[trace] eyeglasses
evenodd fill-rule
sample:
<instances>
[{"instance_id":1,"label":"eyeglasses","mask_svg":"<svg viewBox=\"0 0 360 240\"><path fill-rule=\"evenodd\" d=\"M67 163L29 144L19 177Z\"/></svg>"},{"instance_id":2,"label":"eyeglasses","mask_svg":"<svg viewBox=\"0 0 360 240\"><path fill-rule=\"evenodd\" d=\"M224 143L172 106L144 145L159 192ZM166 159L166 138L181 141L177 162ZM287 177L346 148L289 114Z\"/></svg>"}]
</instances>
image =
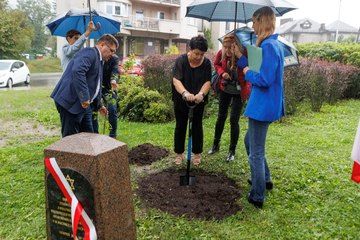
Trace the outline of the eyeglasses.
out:
<instances>
[{"instance_id":1,"label":"eyeglasses","mask_svg":"<svg viewBox=\"0 0 360 240\"><path fill-rule=\"evenodd\" d=\"M112 53L114 54L116 52L116 48L114 49L112 49L109 45L105 43L105 44L109 49L111 52Z\"/></svg>"}]
</instances>

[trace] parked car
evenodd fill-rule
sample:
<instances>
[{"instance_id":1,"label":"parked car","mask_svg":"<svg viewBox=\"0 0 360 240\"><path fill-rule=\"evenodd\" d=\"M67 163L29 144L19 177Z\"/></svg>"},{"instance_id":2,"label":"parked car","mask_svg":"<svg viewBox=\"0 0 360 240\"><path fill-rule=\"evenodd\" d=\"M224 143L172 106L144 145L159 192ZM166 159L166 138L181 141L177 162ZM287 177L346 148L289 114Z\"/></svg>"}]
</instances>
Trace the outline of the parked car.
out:
<instances>
[{"instance_id":1,"label":"parked car","mask_svg":"<svg viewBox=\"0 0 360 240\"><path fill-rule=\"evenodd\" d=\"M0 60L0 87L7 87L12 88L13 85L21 83L29 84L30 82L30 72L25 62L17 60Z\"/></svg>"},{"instance_id":2,"label":"parked car","mask_svg":"<svg viewBox=\"0 0 360 240\"><path fill-rule=\"evenodd\" d=\"M135 59L133 66L128 70L126 72L124 68L124 63L130 59L126 57L121 61L119 61L119 66L120 74L128 74L132 75L141 76L144 74L143 69L143 67L141 63L141 59Z\"/></svg>"}]
</instances>

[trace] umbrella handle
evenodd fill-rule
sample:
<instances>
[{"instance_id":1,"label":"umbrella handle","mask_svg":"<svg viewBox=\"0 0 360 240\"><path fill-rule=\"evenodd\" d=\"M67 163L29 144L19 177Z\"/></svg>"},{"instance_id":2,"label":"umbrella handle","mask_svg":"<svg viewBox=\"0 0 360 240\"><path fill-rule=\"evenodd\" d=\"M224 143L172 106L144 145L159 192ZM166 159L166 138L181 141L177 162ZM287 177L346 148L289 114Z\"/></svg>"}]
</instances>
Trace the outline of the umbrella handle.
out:
<instances>
[{"instance_id":1,"label":"umbrella handle","mask_svg":"<svg viewBox=\"0 0 360 240\"><path fill-rule=\"evenodd\" d=\"M88 0L89 11L90 21L93 21L92 10L91 11L91 6L90 1L92 0ZM98 21L95 25L93 30L96 31L98 31L101 27L101 25Z\"/></svg>"},{"instance_id":2,"label":"umbrella handle","mask_svg":"<svg viewBox=\"0 0 360 240\"><path fill-rule=\"evenodd\" d=\"M90 17L90 21L92 21L92 16L91 9L91 5L90 1L92 0L88 0L89 13Z\"/></svg>"}]
</instances>

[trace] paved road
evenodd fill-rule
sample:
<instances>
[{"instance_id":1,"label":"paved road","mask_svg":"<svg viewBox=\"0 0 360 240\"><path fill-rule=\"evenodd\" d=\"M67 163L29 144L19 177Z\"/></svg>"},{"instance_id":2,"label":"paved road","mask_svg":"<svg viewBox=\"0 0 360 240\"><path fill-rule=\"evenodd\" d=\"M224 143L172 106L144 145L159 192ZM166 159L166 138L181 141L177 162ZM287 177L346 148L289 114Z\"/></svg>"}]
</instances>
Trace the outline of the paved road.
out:
<instances>
[{"instance_id":1,"label":"paved road","mask_svg":"<svg viewBox=\"0 0 360 240\"><path fill-rule=\"evenodd\" d=\"M62 73L35 73L31 74L31 84L29 84L33 87L46 87L46 86L50 87L54 87L59 80L61 76Z\"/></svg>"},{"instance_id":2,"label":"paved road","mask_svg":"<svg viewBox=\"0 0 360 240\"><path fill-rule=\"evenodd\" d=\"M20 84L14 85L12 90L31 90L32 88L43 87L54 88L56 84L59 80L62 74L63 73L33 73L32 75L31 73L31 78L30 85ZM0 90L5 91L10 89L6 88L0 88Z\"/></svg>"}]
</instances>

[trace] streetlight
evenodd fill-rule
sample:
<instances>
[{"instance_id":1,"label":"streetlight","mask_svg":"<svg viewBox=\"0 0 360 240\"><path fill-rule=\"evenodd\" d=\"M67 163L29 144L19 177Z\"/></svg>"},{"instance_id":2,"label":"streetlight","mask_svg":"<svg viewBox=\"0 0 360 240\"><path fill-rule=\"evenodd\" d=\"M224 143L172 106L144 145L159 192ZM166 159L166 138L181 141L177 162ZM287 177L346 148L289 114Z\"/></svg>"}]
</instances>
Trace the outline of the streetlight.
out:
<instances>
[{"instance_id":1,"label":"streetlight","mask_svg":"<svg viewBox=\"0 0 360 240\"><path fill-rule=\"evenodd\" d=\"M343 0L339 0L339 5L338 18L336 32L335 41L337 44L338 40L338 35L339 31L340 19L341 5L341 1Z\"/></svg>"}]
</instances>

